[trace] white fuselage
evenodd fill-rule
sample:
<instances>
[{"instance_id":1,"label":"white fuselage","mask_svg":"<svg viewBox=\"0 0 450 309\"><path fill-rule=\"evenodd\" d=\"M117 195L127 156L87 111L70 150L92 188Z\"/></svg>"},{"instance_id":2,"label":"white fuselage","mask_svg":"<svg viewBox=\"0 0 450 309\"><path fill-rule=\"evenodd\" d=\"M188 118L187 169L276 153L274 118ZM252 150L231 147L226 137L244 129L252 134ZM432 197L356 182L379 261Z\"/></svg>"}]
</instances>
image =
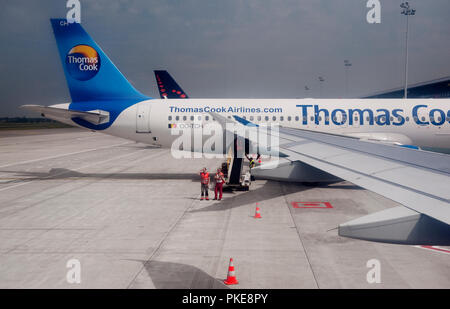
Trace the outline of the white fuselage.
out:
<instances>
[{"instance_id":1,"label":"white fuselage","mask_svg":"<svg viewBox=\"0 0 450 309\"><path fill-rule=\"evenodd\" d=\"M213 120L209 112L214 112L226 117L237 116L256 124L268 124L275 123L285 127L312 130L353 136L371 140L383 141L394 144L413 145L421 147L450 148L450 99L284 99L172 99L168 100L148 100L140 102L123 110L111 126L102 132L140 142L170 147L172 143L178 136L171 134L172 127L180 129L195 126L200 127Z\"/></svg>"}]
</instances>

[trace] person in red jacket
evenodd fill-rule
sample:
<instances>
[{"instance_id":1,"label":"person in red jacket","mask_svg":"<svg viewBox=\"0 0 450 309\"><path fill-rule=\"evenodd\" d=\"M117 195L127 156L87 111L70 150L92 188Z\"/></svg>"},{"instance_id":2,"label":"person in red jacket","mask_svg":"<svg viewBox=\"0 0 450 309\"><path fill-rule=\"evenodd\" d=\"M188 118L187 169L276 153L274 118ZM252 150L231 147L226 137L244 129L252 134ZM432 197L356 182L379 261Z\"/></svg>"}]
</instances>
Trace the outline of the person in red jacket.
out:
<instances>
[{"instance_id":1,"label":"person in red jacket","mask_svg":"<svg viewBox=\"0 0 450 309\"><path fill-rule=\"evenodd\" d=\"M214 177L215 181L215 188L214 193L215 191L215 196L214 200L217 200L218 194L219 191L219 200L218 198L219 202L222 198L223 185L225 181L224 176L223 172L222 174L220 167L218 170L217 168L217 172Z\"/></svg>"},{"instance_id":2,"label":"person in red jacket","mask_svg":"<svg viewBox=\"0 0 450 309\"><path fill-rule=\"evenodd\" d=\"M209 173L208 173L206 168L203 168L201 172L200 171L201 181L201 200L203 200L205 195L206 200L209 200L208 194L209 188L208 189L210 179L209 177Z\"/></svg>"}]
</instances>

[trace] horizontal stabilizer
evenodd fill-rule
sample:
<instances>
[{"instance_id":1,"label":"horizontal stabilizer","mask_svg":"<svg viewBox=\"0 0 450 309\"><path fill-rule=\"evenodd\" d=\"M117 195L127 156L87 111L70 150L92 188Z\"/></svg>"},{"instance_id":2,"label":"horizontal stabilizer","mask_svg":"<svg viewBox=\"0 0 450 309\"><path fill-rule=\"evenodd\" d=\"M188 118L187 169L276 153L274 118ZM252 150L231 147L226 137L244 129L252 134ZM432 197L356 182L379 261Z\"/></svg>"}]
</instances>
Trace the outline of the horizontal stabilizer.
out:
<instances>
[{"instance_id":1,"label":"horizontal stabilizer","mask_svg":"<svg viewBox=\"0 0 450 309\"><path fill-rule=\"evenodd\" d=\"M109 120L109 112L100 110L84 111L70 110L61 108L53 107L48 107L37 105L24 105L20 107L39 113L44 117L56 120L65 119L72 119L77 118L82 119L96 125L108 122Z\"/></svg>"},{"instance_id":2,"label":"horizontal stabilizer","mask_svg":"<svg viewBox=\"0 0 450 309\"><path fill-rule=\"evenodd\" d=\"M340 225L337 232L341 236L365 240L390 243L416 245L450 245L450 227L449 225L407 208L403 207L394 207L362 217Z\"/></svg>"}]
</instances>

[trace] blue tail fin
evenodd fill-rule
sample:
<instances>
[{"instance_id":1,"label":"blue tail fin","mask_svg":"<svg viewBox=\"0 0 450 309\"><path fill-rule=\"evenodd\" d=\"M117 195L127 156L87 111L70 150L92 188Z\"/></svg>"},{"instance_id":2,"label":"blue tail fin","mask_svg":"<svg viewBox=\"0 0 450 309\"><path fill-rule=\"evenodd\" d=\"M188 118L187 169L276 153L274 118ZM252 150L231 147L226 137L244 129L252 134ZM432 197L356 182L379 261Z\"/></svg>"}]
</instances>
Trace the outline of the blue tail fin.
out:
<instances>
[{"instance_id":1,"label":"blue tail fin","mask_svg":"<svg viewBox=\"0 0 450 309\"><path fill-rule=\"evenodd\" d=\"M79 23L69 23L64 19L50 19L53 29L67 82L72 100L74 102L109 100L135 99L139 100L148 98L136 90L127 80L101 49L95 42L86 32Z\"/></svg>"},{"instance_id":2,"label":"blue tail fin","mask_svg":"<svg viewBox=\"0 0 450 309\"><path fill-rule=\"evenodd\" d=\"M181 88L167 71L163 70L155 70L154 72L157 83L160 96L163 100L164 98L173 99L188 98L187 94Z\"/></svg>"}]
</instances>

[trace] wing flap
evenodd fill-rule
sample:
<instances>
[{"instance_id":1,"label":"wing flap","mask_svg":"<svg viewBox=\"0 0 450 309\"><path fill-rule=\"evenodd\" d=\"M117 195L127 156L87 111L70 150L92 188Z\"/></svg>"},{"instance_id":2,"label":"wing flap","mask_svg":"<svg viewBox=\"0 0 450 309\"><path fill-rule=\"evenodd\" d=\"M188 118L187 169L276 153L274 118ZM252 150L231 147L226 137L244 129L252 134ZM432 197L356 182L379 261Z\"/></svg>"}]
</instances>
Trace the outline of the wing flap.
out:
<instances>
[{"instance_id":1,"label":"wing flap","mask_svg":"<svg viewBox=\"0 0 450 309\"><path fill-rule=\"evenodd\" d=\"M442 177L438 174L428 173L421 174L416 172L414 180L421 183L412 188L406 181L411 181L410 177L397 177L394 179L388 175L382 177L374 175L366 174L362 171L353 168L352 165L357 158L353 156L346 162L339 164L332 163L325 160L315 158L309 155L304 155L299 152L295 152L284 150L282 151L292 159L294 158L312 166L374 192L391 199L409 208L418 212L423 213L440 221L450 224L450 205L448 199L446 198L448 190L443 191L435 189L433 184L443 182L444 187L450 187L449 177Z\"/></svg>"},{"instance_id":2,"label":"wing flap","mask_svg":"<svg viewBox=\"0 0 450 309\"><path fill-rule=\"evenodd\" d=\"M422 167L418 167L398 161L388 159L385 157L379 157L364 153L356 152L351 150L337 149L332 146L309 144L289 148L294 154L302 154L311 158L316 161L320 160L328 164L327 168L331 170L341 167L355 174L354 178L361 177L371 177L378 180L393 183L401 183L403 187L407 187L414 191L421 192L427 192L427 194L439 197L445 200L450 200L449 180L449 176L438 172L428 170Z\"/></svg>"}]
</instances>

